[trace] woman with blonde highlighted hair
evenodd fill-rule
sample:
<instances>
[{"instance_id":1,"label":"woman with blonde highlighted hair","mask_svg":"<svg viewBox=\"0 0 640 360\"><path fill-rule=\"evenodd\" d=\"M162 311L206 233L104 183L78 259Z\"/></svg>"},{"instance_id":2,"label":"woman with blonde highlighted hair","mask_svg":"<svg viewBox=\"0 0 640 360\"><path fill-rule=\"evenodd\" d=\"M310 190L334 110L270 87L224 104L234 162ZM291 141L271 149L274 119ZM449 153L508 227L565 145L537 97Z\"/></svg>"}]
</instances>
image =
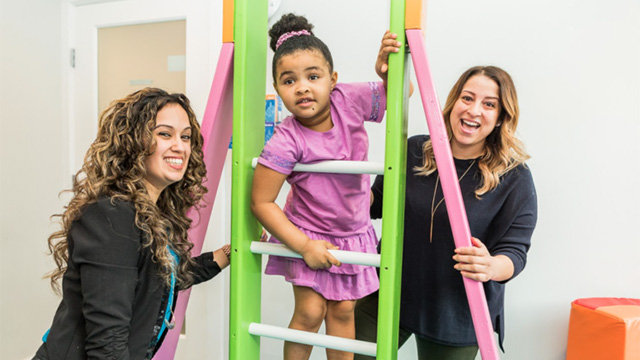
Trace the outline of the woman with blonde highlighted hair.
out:
<instances>
[{"instance_id":1,"label":"woman with blonde highlighted hair","mask_svg":"<svg viewBox=\"0 0 640 360\"><path fill-rule=\"evenodd\" d=\"M476 66L464 72L450 91L443 112L444 119L472 236L471 247L455 248L430 137L426 135L411 136L408 142L403 259L399 339L400 346L414 333L420 359L455 360L473 360L479 351L463 282L463 276L483 283L493 327L502 346L504 335L504 306L505 284L524 269L537 219L537 197L531 173L524 161L529 158L516 134L519 112L515 87L508 73L496 66ZM356 308L356 339L376 342L376 333L378 298L376 293L358 301ZM382 217L383 176L378 176L372 188L371 217ZM370 359L358 354L355 359Z\"/></svg>"},{"instance_id":2,"label":"woman with blonde highlighted hair","mask_svg":"<svg viewBox=\"0 0 640 360\"><path fill-rule=\"evenodd\" d=\"M460 77L449 93L443 112L446 129L453 146L457 141L453 136L452 124L449 120L455 105L468 80L477 75L481 75L492 80L499 88L498 103L500 110L496 124L493 130L484 140L484 152L478 163L483 179L483 185L475 191L478 196L497 187L503 174L523 163L528 159L529 155L525 152L523 143L517 138L515 133L518 123L519 109L515 87L509 74L500 68L493 66L477 66L469 69ZM436 170L436 165L431 141L427 140L424 144L425 160L424 166L417 167L419 175L429 175Z\"/></svg>"},{"instance_id":3,"label":"woman with blonde highlighted hair","mask_svg":"<svg viewBox=\"0 0 640 360\"><path fill-rule=\"evenodd\" d=\"M192 258L190 252L193 246L187 237L192 220L186 215L189 208L199 206L207 190L202 183L206 173L202 151L203 141L198 122L187 98L181 94L170 94L158 88L145 88L113 102L100 116L98 135L86 154L82 167L75 177L72 199L60 216L62 229L49 237L49 247L57 266L48 276L55 291L63 296L61 303L34 359L151 359L161 344L168 330L173 328L172 316L178 291L212 278L229 264L229 246Z\"/></svg>"}]
</instances>

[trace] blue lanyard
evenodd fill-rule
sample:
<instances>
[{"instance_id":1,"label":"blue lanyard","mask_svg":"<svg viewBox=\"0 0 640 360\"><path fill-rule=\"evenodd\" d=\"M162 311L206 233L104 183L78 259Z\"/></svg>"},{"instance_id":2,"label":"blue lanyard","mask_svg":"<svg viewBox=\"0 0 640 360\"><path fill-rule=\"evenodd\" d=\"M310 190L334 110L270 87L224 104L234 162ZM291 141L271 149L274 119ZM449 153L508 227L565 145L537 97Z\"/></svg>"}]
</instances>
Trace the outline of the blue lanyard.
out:
<instances>
[{"instance_id":1,"label":"blue lanyard","mask_svg":"<svg viewBox=\"0 0 640 360\"><path fill-rule=\"evenodd\" d=\"M159 330L157 339L159 340L165 330L170 323L172 315L172 310L174 296L174 292L176 280L176 267L179 262L179 258L175 252L170 248L172 247L166 246L172 256L174 261L172 262L170 290L164 317L160 331ZM170 325L170 329L174 328Z\"/></svg>"}]
</instances>

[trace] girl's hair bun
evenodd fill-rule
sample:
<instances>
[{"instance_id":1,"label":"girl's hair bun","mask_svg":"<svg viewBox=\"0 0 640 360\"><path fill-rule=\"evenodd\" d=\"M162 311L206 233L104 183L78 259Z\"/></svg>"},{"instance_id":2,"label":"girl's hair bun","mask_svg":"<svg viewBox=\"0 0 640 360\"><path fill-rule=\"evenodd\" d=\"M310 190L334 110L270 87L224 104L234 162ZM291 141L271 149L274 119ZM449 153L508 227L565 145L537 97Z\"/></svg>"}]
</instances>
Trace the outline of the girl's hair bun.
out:
<instances>
[{"instance_id":1,"label":"girl's hair bun","mask_svg":"<svg viewBox=\"0 0 640 360\"><path fill-rule=\"evenodd\" d=\"M290 13L282 16L271 28L268 33L270 37L270 47L274 52L274 56L272 62L272 71L273 79L276 80L276 75L277 65L282 57L300 51L318 51L326 60L329 68L329 72L333 74L333 61L331 53L326 44L316 37L312 31L313 27L305 17Z\"/></svg>"},{"instance_id":2,"label":"girl's hair bun","mask_svg":"<svg viewBox=\"0 0 640 360\"><path fill-rule=\"evenodd\" d=\"M279 38L284 34L288 32L304 30L309 31L313 36L312 28L313 30L313 25L309 23L307 19L303 16L296 15L292 13L289 13L282 16L271 28L268 33L270 37L270 48L275 52L276 48L276 44Z\"/></svg>"}]
</instances>

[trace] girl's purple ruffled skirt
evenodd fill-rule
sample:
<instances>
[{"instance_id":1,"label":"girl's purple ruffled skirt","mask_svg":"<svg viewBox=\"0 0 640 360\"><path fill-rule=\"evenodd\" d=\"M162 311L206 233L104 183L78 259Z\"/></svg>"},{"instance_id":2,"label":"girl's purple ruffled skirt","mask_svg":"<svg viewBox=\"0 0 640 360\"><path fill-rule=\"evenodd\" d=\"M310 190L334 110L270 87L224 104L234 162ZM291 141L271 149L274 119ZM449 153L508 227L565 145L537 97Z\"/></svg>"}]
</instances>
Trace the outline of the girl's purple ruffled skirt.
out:
<instances>
[{"instance_id":1,"label":"girl's purple ruffled skirt","mask_svg":"<svg viewBox=\"0 0 640 360\"><path fill-rule=\"evenodd\" d=\"M311 288L328 300L340 301L345 300L356 300L364 297L379 289L379 281L375 266L370 266L343 264L339 267L333 266L329 269L311 270L302 259L274 256L270 256L264 273L270 275L283 275L286 281L298 286L303 286ZM377 253L377 238L373 226L369 226L367 232L346 237L335 237L325 234L317 233L304 229L298 228L312 240L325 240L339 247L339 250L354 251L369 253ZM271 237L269 242L280 243L277 239Z\"/></svg>"}]
</instances>

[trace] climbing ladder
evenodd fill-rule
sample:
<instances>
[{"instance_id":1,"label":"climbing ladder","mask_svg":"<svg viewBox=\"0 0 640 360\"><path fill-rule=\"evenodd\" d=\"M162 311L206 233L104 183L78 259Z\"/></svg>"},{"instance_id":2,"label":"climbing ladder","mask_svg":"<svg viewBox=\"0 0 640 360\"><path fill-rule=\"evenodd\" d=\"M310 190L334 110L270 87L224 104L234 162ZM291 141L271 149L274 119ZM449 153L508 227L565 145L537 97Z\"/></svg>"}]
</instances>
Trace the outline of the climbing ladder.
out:
<instances>
[{"instance_id":1,"label":"climbing ladder","mask_svg":"<svg viewBox=\"0 0 640 360\"><path fill-rule=\"evenodd\" d=\"M299 164L295 171L312 171L375 174L384 174L384 193L381 256L332 250L333 255L344 263L376 266L380 268L380 282L377 344L294 330L260 323L260 300L262 269L262 254L285 256L300 256L281 245L268 244L252 241L260 236L261 228L249 209L254 163L262 148L266 70L267 1L243 0L223 0L223 44L203 121L204 159L208 169L206 185L209 189L205 207L188 215L195 221L188 235L194 243L193 255L200 253L214 201L230 138L233 133L231 233L231 268L229 334L229 360L256 360L260 358L260 335L279 339L363 354L386 360L397 360L402 250L403 241L407 130L408 58L404 52L390 54L387 88L387 114L384 164L331 162L311 166ZM422 21L422 0L390 0L390 31L399 35L397 40L410 46L426 115L456 246L471 246L469 228L443 120L428 66L421 27ZM469 279L463 279L483 360L498 359L497 351L482 284ZM172 359L177 345L179 332L169 332L155 359ZM176 327L181 328L189 295L189 291L180 293L175 312Z\"/></svg>"},{"instance_id":2,"label":"climbing ladder","mask_svg":"<svg viewBox=\"0 0 640 360\"><path fill-rule=\"evenodd\" d=\"M260 301L262 268L261 264L262 254L295 255L282 246L252 242L259 237L260 228L249 208L252 177L252 160L259 155L262 148L261 132L255 130L263 127L263 106L266 72L266 66L257 64L257 59L266 59L265 48L267 32L266 1L260 5L250 0L236 0L234 35L235 44L233 157L232 214L232 254L230 308L230 360L260 359L259 335L375 356L381 359L396 359L398 340L400 271L401 267L406 156L406 96L408 87L405 81L405 54L401 52L390 56L387 103L386 163L372 169L363 169L361 173L381 173L384 166L385 184L385 195L382 236L385 240L382 245L382 256L365 254L355 254L344 251L334 251L334 255L344 263L379 265L381 276L379 330L378 344L340 338L277 327L260 323ZM404 0L393 0L391 8L391 30L399 35L398 41L404 42ZM339 171L345 167L338 164L324 164L335 168Z\"/></svg>"}]
</instances>

